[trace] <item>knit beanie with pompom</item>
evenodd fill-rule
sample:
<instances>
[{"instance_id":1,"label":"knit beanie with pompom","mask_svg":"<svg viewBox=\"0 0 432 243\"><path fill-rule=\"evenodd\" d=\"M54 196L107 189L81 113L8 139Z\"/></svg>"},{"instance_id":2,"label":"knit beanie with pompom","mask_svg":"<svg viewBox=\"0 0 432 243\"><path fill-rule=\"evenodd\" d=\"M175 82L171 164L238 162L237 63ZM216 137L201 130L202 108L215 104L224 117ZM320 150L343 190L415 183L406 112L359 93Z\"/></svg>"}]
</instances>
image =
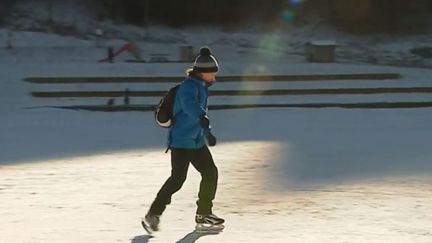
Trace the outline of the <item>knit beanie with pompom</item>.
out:
<instances>
[{"instance_id":1,"label":"knit beanie with pompom","mask_svg":"<svg viewBox=\"0 0 432 243\"><path fill-rule=\"evenodd\" d=\"M194 72L195 71L205 73L214 72L218 72L219 68L219 67L218 63L216 59L212 54L209 48L207 47L202 47L201 46L199 55L196 58L194 62L192 67Z\"/></svg>"}]
</instances>

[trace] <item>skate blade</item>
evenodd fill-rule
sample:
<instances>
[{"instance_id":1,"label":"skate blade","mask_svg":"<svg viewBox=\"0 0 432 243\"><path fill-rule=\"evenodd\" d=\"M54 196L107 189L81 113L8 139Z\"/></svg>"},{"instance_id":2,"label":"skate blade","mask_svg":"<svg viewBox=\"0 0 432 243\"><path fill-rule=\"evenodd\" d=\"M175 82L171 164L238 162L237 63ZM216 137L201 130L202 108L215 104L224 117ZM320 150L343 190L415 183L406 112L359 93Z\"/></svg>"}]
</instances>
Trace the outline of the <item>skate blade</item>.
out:
<instances>
[{"instance_id":1,"label":"skate blade","mask_svg":"<svg viewBox=\"0 0 432 243\"><path fill-rule=\"evenodd\" d=\"M149 225L148 226L144 220L141 220L141 224L142 226L149 235L152 235L153 233L153 231Z\"/></svg>"},{"instance_id":2,"label":"skate blade","mask_svg":"<svg viewBox=\"0 0 432 243\"><path fill-rule=\"evenodd\" d=\"M195 229L197 232L214 233L216 234L222 232L225 227L223 224L214 225L208 224L197 224L195 228Z\"/></svg>"}]
</instances>

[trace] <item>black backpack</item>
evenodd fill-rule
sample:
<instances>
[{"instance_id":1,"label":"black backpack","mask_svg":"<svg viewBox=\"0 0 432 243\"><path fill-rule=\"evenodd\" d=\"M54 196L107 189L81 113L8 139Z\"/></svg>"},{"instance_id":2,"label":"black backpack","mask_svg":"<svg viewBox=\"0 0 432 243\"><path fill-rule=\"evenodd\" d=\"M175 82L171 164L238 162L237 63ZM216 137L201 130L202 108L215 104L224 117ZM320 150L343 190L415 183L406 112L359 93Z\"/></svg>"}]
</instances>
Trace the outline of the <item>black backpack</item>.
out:
<instances>
[{"instance_id":1,"label":"black backpack","mask_svg":"<svg viewBox=\"0 0 432 243\"><path fill-rule=\"evenodd\" d=\"M173 116L173 110L176 94L180 84L177 84L177 85L169 89L167 93L162 97L159 103L156 107L155 112L155 118L156 124L160 126L160 127L167 128L171 127L174 123Z\"/></svg>"}]
</instances>

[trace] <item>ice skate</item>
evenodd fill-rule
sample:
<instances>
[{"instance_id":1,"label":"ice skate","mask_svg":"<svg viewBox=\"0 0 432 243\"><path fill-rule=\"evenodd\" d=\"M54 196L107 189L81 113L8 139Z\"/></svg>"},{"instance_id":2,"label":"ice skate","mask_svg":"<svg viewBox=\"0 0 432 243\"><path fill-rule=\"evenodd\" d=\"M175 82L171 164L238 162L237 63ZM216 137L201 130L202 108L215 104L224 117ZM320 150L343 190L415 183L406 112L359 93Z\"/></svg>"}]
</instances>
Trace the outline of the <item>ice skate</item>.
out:
<instances>
[{"instance_id":1,"label":"ice skate","mask_svg":"<svg viewBox=\"0 0 432 243\"><path fill-rule=\"evenodd\" d=\"M154 215L148 214L142 219L141 223L144 229L150 234L151 234L155 231L157 231L159 230L160 216L158 215Z\"/></svg>"},{"instance_id":2,"label":"ice skate","mask_svg":"<svg viewBox=\"0 0 432 243\"><path fill-rule=\"evenodd\" d=\"M201 214L197 214L195 218L196 224L197 222L196 229L198 231L222 231L224 228L223 222L224 224L225 220L213 214L209 214L205 215Z\"/></svg>"}]
</instances>

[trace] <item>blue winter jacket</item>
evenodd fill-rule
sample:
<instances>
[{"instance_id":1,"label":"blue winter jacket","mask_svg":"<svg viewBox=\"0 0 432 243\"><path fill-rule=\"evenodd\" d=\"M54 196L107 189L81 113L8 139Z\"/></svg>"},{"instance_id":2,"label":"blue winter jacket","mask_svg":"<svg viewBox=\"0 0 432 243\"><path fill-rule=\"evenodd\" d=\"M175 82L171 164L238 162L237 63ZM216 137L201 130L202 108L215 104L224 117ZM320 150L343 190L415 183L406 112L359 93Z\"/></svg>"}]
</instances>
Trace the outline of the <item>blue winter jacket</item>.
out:
<instances>
[{"instance_id":1,"label":"blue winter jacket","mask_svg":"<svg viewBox=\"0 0 432 243\"><path fill-rule=\"evenodd\" d=\"M198 149L205 145L205 138L210 131L210 127L205 129L201 127L200 122L201 118L207 114L208 87L211 86L203 80L193 77L189 77L183 81L176 93L175 101L173 109L174 125L170 128L168 138L168 144L169 148L177 148Z\"/></svg>"}]
</instances>

